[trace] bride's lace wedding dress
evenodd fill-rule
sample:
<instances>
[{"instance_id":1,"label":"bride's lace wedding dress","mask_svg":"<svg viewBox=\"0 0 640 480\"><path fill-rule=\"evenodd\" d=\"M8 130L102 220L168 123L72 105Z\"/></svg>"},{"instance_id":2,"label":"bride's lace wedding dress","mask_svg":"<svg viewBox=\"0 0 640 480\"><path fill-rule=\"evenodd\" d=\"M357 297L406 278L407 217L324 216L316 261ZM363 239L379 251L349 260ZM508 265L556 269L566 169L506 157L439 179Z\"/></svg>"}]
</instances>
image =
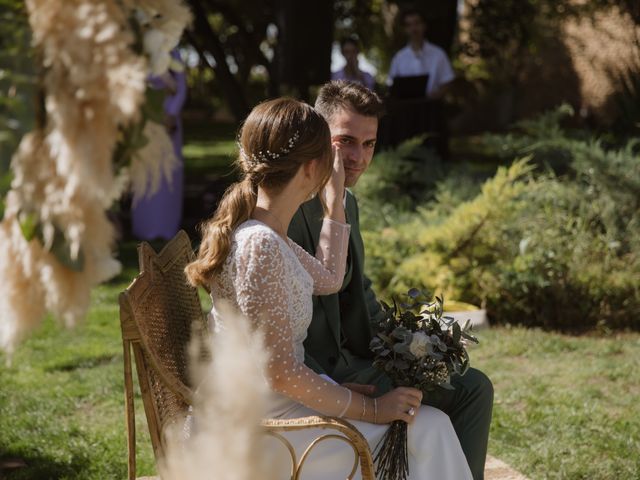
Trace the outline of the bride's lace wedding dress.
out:
<instances>
[{"instance_id":1,"label":"bride's lace wedding dress","mask_svg":"<svg viewBox=\"0 0 640 480\"><path fill-rule=\"evenodd\" d=\"M214 321L223 326L224 320L215 308L220 301L226 301L237 307L257 327L262 329L271 354L266 373L277 399L269 413L269 417L290 418L317 415L343 416L351 396L346 388L316 373L305 365L303 343L312 315L312 296L334 293L341 287L344 276L350 229L349 225L325 219L323 224L315 258L289 239L285 240L266 225L256 220L246 221L234 231L230 252L217 282L211 285ZM464 480L472 478L460 445L448 416L439 410L428 406L422 406L417 413L415 421L408 429L409 466L410 480ZM305 463L303 479L323 480L345 478L353 465L353 452L343 441L326 441L318 445ZM373 450L389 426L349 420L364 436ZM295 447L299 456L320 431L307 430L286 434Z\"/></svg>"}]
</instances>

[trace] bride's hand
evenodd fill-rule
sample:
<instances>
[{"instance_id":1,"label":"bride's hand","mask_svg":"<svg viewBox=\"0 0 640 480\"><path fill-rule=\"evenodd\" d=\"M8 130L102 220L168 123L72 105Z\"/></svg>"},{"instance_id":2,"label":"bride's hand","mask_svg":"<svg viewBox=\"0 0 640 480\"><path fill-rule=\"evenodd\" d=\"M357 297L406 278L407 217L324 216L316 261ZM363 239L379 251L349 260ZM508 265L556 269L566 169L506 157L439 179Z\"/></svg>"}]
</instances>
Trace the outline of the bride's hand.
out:
<instances>
[{"instance_id":1,"label":"bride's hand","mask_svg":"<svg viewBox=\"0 0 640 480\"><path fill-rule=\"evenodd\" d=\"M332 145L333 157L333 163L331 176L324 188L322 193L330 215L333 219L335 213L339 214L344 209L343 202L345 187L344 188L345 176L344 163L342 157L341 149L336 145Z\"/></svg>"},{"instance_id":2,"label":"bride's hand","mask_svg":"<svg viewBox=\"0 0 640 480\"><path fill-rule=\"evenodd\" d=\"M404 387L399 387L378 398L377 399L377 423L384 424L397 420L402 420L409 424L413 422L421 404L422 398L422 392L414 388ZM413 415L408 414L413 409Z\"/></svg>"}]
</instances>

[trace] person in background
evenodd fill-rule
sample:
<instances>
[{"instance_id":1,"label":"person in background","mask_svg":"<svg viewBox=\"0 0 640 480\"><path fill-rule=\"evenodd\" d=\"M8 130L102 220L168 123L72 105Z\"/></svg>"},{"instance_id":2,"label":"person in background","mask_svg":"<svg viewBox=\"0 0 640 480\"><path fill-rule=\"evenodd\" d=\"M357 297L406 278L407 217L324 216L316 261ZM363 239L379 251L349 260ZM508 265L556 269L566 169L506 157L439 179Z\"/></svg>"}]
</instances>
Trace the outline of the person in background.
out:
<instances>
[{"instance_id":1,"label":"person in background","mask_svg":"<svg viewBox=\"0 0 640 480\"><path fill-rule=\"evenodd\" d=\"M445 52L439 47L425 40L426 23L422 14L417 10L410 9L403 12L402 17L402 23L409 41L407 46L403 48L394 55L391 64L388 83L392 85L395 78L402 77L425 75L429 75L426 91L426 96L432 99L437 99L442 97L446 91L449 84L454 80L455 76L449 60Z\"/></svg>"},{"instance_id":2,"label":"person in background","mask_svg":"<svg viewBox=\"0 0 640 480\"><path fill-rule=\"evenodd\" d=\"M165 125L173 146L177 164L172 173L172 178L170 183L162 176L160 187L156 193L152 195L136 199L132 207L132 232L135 237L142 240L148 240L161 239L168 240L174 237L180 229L182 218L183 196L183 159L182 155L183 133L181 114L187 95L187 88L186 75L179 53L176 48L172 53L172 61L168 71L162 75L149 78L150 89L165 90L166 94L163 106L165 114Z\"/></svg>"},{"instance_id":3,"label":"person in background","mask_svg":"<svg viewBox=\"0 0 640 480\"><path fill-rule=\"evenodd\" d=\"M332 73L332 80L342 80L359 83L365 86L371 90L375 89L375 81L372 75L364 71L359 68L358 56L360 52L359 42L355 36L345 37L341 42L341 52L347 63L343 69Z\"/></svg>"}]
</instances>

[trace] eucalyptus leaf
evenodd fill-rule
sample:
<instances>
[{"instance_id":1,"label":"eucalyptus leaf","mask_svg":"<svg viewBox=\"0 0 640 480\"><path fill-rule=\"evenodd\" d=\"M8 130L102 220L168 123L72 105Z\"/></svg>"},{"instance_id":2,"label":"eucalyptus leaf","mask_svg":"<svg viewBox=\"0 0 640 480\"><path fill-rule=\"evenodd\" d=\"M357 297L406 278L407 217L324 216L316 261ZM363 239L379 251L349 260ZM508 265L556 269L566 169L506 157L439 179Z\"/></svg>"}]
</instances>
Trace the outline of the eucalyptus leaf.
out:
<instances>
[{"instance_id":1,"label":"eucalyptus leaf","mask_svg":"<svg viewBox=\"0 0 640 480\"><path fill-rule=\"evenodd\" d=\"M460 325L456 322L455 321L452 325L452 331L453 341L456 345L460 342L461 336L461 330Z\"/></svg>"},{"instance_id":2,"label":"eucalyptus leaf","mask_svg":"<svg viewBox=\"0 0 640 480\"><path fill-rule=\"evenodd\" d=\"M12 179L13 181L13 176L11 172L3 172L0 176L0 195L2 195L10 190ZM2 168L1 166L0 169Z\"/></svg>"},{"instance_id":3,"label":"eucalyptus leaf","mask_svg":"<svg viewBox=\"0 0 640 480\"><path fill-rule=\"evenodd\" d=\"M407 335L411 336L412 335L410 331L406 328L402 326L399 326L394 329L391 333L391 337L403 341L407 336Z\"/></svg>"},{"instance_id":4,"label":"eucalyptus leaf","mask_svg":"<svg viewBox=\"0 0 640 480\"><path fill-rule=\"evenodd\" d=\"M27 212L20 212L18 216L21 231L24 237L28 242L32 240L35 236L38 228L39 221L37 215L33 212L25 213Z\"/></svg>"},{"instance_id":5,"label":"eucalyptus leaf","mask_svg":"<svg viewBox=\"0 0 640 480\"><path fill-rule=\"evenodd\" d=\"M159 89L147 88L145 94L145 102L143 109L145 117L157 123L164 124L164 104L165 94L164 90Z\"/></svg>"},{"instance_id":6,"label":"eucalyptus leaf","mask_svg":"<svg viewBox=\"0 0 640 480\"><path fill-rule=\"evenodd\" d=\"M84 271L85 259L84 253L81 248L76 259L72 257L70 245L61 229L55 225L54 236L50 251L53 254L60 264L72 271L79 272ZM44 245L44 240L41 228L38 228L37 234L40 240Z\"/></svg>"},{"instance_id":7,"label":"eucalyptus leaf","mask_svg":"<svg viewBox=\"0 0 640 480\"><path fill-rule=\"evenodd\" d=\"M418 289L414 288L411 288L407 293L407 295L413 299L414 299L418 298L421 294L421 293Z\"/></svg>"},{"instance_id":8,"label":"eucalyptus leaf","mask_svg":"<svg viewBox=\"0 0 640 480\"><path fill-rule=\"evenodd\" d=\"M392 363L393 367L399 369L403 370L409 368L409 363L402 359L397 358L392 361Z\"/></svg>"},{"instance_id":9,"label":"eucalyptus leaf","mask_svg":"<svg viewBox=\"0 0 640 480\"><path fill-rule=\"evenodd\" d=\"M397 353L408 353L409 351L409 347L407 344L403 343L398 343L393 346L393 350Z\"/></svg>"},{"instance_id":10,"label":"eucalyptus leaf","mask_svg":"<svg viewBox=\"0 0 640 480\"><path fill-rule=\"evenodd\" d=\"M462 338L463 338L477 344L479 343L479 341L475 336L471 335L464 331L461 331L461 334Z\"/></svg>"}]
</instances>

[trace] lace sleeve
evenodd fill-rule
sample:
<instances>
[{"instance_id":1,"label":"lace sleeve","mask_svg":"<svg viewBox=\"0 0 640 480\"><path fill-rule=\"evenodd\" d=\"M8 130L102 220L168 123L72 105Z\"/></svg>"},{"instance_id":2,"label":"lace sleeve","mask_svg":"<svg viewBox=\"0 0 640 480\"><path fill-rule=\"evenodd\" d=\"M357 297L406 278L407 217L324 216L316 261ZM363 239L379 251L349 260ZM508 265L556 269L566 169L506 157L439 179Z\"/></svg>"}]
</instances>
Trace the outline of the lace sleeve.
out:
<instances>
[{"instance_id":1,"label":"lace sleeve","mask_svg":"<svg viewBox=\"0 0 640 480\"><path fill-rule=\"evenodd\" d=\"M343 283L345 273L350 231L350 225L338 222L328 218L324 218L316 251L315 257L312 256L301 247L291 240L289 242L301 263L314 280L314 295L326 295L338 292Z\"/></svg>"},{"instance_id":2,"label":"lace sleeve","mask_svg":"<svg viewBox=\"0 0 640 480\"><path fill-rule=\"evenodd\" d=\"M294 343L288 306L290 302L283 254L277 239L268 233L256 232L239 245L236 254L236 273L234 281L238 304L242 313L255 325L263 330L266 344L270 351L270 359L267 366L267 377L273 390L325 415L340 416L345 414L351 402L351 391L341 386L330 383L322 378L296 358L294 354Z\"/></svg>"}]
</instances>

